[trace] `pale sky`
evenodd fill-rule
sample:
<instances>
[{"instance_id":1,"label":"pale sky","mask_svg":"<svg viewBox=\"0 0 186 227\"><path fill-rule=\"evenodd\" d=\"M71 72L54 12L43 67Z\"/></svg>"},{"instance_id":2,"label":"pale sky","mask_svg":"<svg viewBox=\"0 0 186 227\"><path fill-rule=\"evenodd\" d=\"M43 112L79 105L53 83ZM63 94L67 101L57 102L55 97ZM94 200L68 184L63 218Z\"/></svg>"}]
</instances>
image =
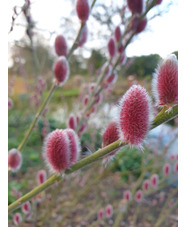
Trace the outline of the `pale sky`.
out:
<instances>
[{"instance_id":1,"label":"pale sky","mask_svg":"<svg viewBox=\"0 0 186 227\"><path fill-rule=\"evenodd\" d=\"M148 22L148 25L146 31L137 36L133 43L129 45L126 51L128 57L135 56L146 55L150 54L157 53L163 58L172 52L178 50L178 4L176 0L170 0L173 4L170 8L168 13L163 14L161 17L157 17L152 20ZM37 27L48 30L53 31L60 32L60 20L61 16L68 17L68 14L71 9L71 1L66 1L58 0L31 0L32 4L31 11L32 16L37 23ZM18 40L24 35L25 31L23 27L17 26L13 29L15 30L9 34L9 41ZM13 6L18 5L22 5L24 1L22 0L13 0L9 5L9 17L11 22L12 10ZM163 3L154 10L157 12L162 9L165 9L165 5L167 4L168 0L163 0ZM86 48L99 45L95 40L91 40L86 44ZM74 21L74 25L78 30L79 25L79 20ZM22 17L19 17L16 23L22 23ZM85 50L83 56L88 57L89 53ZM49 43L52 45L55 37L53 36ZM92 24L88 24L89 30ZM48 37L48 33L45 33L47 39ZM117 24L117 17L116 22Z\"/></svg>"}]
</instances>

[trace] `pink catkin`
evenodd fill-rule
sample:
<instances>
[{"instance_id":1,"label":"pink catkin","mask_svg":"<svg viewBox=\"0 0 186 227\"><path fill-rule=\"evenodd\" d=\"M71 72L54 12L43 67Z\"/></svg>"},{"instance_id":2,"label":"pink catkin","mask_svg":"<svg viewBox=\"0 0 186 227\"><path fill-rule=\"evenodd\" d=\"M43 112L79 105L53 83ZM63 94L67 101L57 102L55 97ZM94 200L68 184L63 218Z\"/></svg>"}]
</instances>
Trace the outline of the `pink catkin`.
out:
<instances>
[{"instance_id":1,"label":"pink catkin","mask_svg":"<svg viewBox=\"0 0 186 227\"><path fill-rule=\"evenodd\" d=\"M78 17L82 22L86 22L88 20L90 9L88 0L77 0L76 3L76 10Z\"/></svg>"},{"instance_id":2,"label":"pink catkin","mask_svg":"<svg viewBox=\"0 0 186 227\"><path fill-rule=\"evenodd\" d=\"M29 214L31 210L30 202L28 201L22 205L22 212L25 214Z\"/></svg>"},{"instance_id":3,"label":"pink catkin","mask_svg":"<svg viewBox=\"0 0 186 227\"><path fill-rule=\"evenodd\" d=\"M132 13L136 13L141 14L143 10L143 0L127 0L127 3L128 7Z\"/></svg>"},{"instance_id":4,"label":"pink catkin","mask_svg":"<svg viewBox=\"0 0 186 227\"><path fill-rule=\"evenodd\" d=\"M138 25L137 26L136 30L136 34L138 34L142 32L142 30L143 32L146 27L147 23L147 19L146 18L142 18L144 19L140 20Z\"/></svg>"},{"instance_id":5,"label":"pink catkin","mask_svg":"<svg viewBox=\"0 0 186 227\"><path fill-rule=\"evenodd\" d=\"M16 172L20 169L22 162L22 156L20 152L14 148L10 150L8 156L8 165L11 170L11 171Z\"/></svg>"},{"instance_id":6,"label":"pink catkin","mask_svg":"<svg viewBox=\"0 0 186 227\"><path fill-rule=\"evenodd\" d=\"M112 66L111 65L109 65L106 63L102 66L101 73L104 73L104 71L105 71L105 78L108 78L110 75L112 71ZM106 68L108 68L106 69ZM105 70L106 70L106 71Z\"/></svg>"},{"instance_id":7,"label":"pink catkin","mask_svg":"<svg viewBox=\"0 0 186 227\"><path fill-rule=\"evenodd\" d=\"M145 89L139 85L133 85L125 94L120 101L119 110L119 123L120 133L121 139L127 142L131 145L134 145L140 147L144 140L148 132L150 126L151 110L151 103L150 98L147 93Z\"/></svg>"},{"instance_id":8,"label":"pink catkin","mask_svg":"<svg viewBox=\"0 0 186 227\"><path fill-rule=\"evenodd\" d=\"M151 177L151 187L156 188L158 186L158 182L159 178L157 174L153 174Z\"/></svg>"},{"instance_id":9,"label":"pink catkin","mask_svg":"<svg viewBox=\"0 0 186 227\"><path fill-rule=\"evenodd\" d=\"M91 94L95 87L96 86L95 83L91 83L89 87L89 93Z\"/></svg>"},{"instance_id":10,"label":"pink catkin","mask_svg":"<svg viewBox=\"0 0 186 227\"><path fill-rule=\"evenodd\" d=\"M19 225L22 221L22 218L20 213L15 213L13 219L15 225Z\"/></svg>"},{"instance_id":11,"label":"pink catkin","mask_svg":"<svg viewBox=\"0 0 186 227\"><path fill-rule=\"evenodd\" d=\"M118 140L119 139L119 135L118 124L117 125L116 121L111 121L105 130L102 135L102 147L104 147ZM109 154L109 156L113 156L112 155L116 154L116 152L120 149L118 149L114 151Z\"/></svg>"},{"instance_id":12,"label":"pink catkin","mask_svg":"<svg viewBox=\"0 0 186 227\"><path fill-rule=\"evenodd\" d=\"M113 214L113 209L112 205L108 204L110 205L107 205L106 210L106 216L107 218L111 218Z\"/></svg>"},{"instance_id":13,"label":"pink catkin","mask_svg":"<svg viewBox=\"0 0 186 227\"><path fill-rule=\"evenodd\" d=\"M47 178L47 175L45 170L40 170L37 175L37 180L38 184L41 184L45 182Z\"/></svg>"},{"instance_id":14,"label":"pink catkin","mask_svg":"<svg viewBox=\"0 0 186 227\"><path fill-rule=\"evenodd\" d=\"M70 150L69 141L68 137L66 133L64 133L64 130L56 129L56 130L50 133L46 138L44 142L43 153L47 164L50 168L51 172L59 172L70 167Z\"/></svg>"},{"instance_id":15,"label":"pink catkin","mask_svg":"<svg viewBox=\"0 0 186 227\"><path fill-rule=\"evenodd\" d=\"M132 196L130 191L128 190L124 192L124 198L128 203L132 198Z\"/></svg>"},{"instance_id":16,"label":"pink catkin","mask_svg":"<svg viewBox=\"0 0 186 227\"><path fill-rule=\"evenodd\" d=\"M106 86L109 87L107 86L112 86L114 83L115 85L115 83L117 80L117 74L115 70L106 80Z\"/></svg>"},{"instance_id":17,"label":"pink catkin","mask_svg":"<svg viewBox=\"0 0 186 227\"><path fill-rule=\"evenodd\" d=\"M120 54L124 52L125 49L123 44L122 44L118 47L118 51Z\"/></svg>"},{"instance_id":18,"label":"pink catkin","mask_svg":"<svg viewBox=\"0 0 186 227\"><path fill-rule=\"evenodd\" d=\"M68 125L68 128L75 130L77 125L76 119L74 115L70 115L70 117L69 117L67 125Z\"/></svg>"},{"instance_id":19,"label":"pink catkin","mask_svg":"<svg viewBox=\"0 0 186 227\"><path fill-rule=\"evenodd\" d=\"M152 83L152 88L157 105L162 106L168 106L179 103L178 102L178 62L176 56L173 54L171 54L159 65L154 74L153 80Z\"/></svg>"},{"instance_id":20,"label":"pink catkin","mask_svg":"<svg viewBox=\"0 0 186 227\"><path fill-rule=\"evenodd\" d=\"M143 190L146 191L149 189L150 184L149 180L145 180L143 184Z\"/></svg>"},{"instance_id":21,"label":"pink catkin","mask_svg":"<svg viewBox=\"0 0 186 227\"><path fill-rule=\"evenodd\" d=\"M60 57L59 57L55 64L54 69L54 73L56 78L57 84L62 85L65 83L69 76L69 65L67 60L66 57L62 56Z\"/></svg>"},{"instance_id":22,"label":"pink catkin","mask_svg":"<svg viewBox=\"0 0 186 227\"><path fill-rule=\"evenodd\" d=\"M100 104L102 100L102 94L97 94L99 95L95 95L95 98L96 104Z\"/></svg>"},{"instance_id":23,"label":"pink catkin","mask_svg":"<svg viewBox=\"0 0 186 227\"><path fill-rule=\"evenodd\" d=\"M113 58L115 56L116 52L116 46L115 41L113 37L112 36L109 40L108 45L108 51L111 58Z\"/></svg>"},{"instance_id":24,"label":"pink catkin","mask_svg":"<svg viewBox=\"0 0 186 227\"><path fill-rule=\"evenodd\" d=\"M130 29L134 31L135 31L136 34L138 34L142 32L145 28L147 24L147 20L148 19L144 18L140 20L139 16L136 16L132 18L130 25Z\"/></svg>"},{"instance_id":25,"label":"pink catkin","mask_svg":"<svg viewBox=\"0 0 186 227\"><path fill-rule=\"evenodd\" d=\"M78 136L80 139L81 136L85 131L87 127L87 123L83 123L81 127L78 132Z\"/></svg>"},{"instance_id":26,"label":"pink catkin","mask_svg":"<svg viewBox=\"0 0 186 227\"><path fill-rule=\"evenodd\" d=\"M104 209L102 207L98 212L98 219L103 219L105 214Z\"/></svg>"},{"instance_id":27,"label":"pink catkin","mask_svg":"<svg viewBox=\"0 0 186 227\"><path fill-rule=\"evenodd\" d=\"M75 164L77 161L79 157L80 151L80 145L78 137L74 131L75 130L69 129L65 129L64 132L65 133L67 134L70 144L70 165Z\"/></svg>"},{"instance_id":28,"label":"pink catkin","mask_svg":"<svg viewBox=\"0 0 186 227\"><path fill-rule=\"evenodd\" d=\"M68 48L66 40L63 35L58 35L55 40L55 45L54 43L55 49L55 51L58 56L65 56L65 57L67 56Z\"/></svg>"},{"instance_id":29,"label":"pink catkin","mask_svg":"<svg viewBox=\"0 0 186 227\"><path fill-rule=\"evenodd\" d=\"M166 163L163 168L163 172L164 176L168 176L170 173L170 164L168 163Z\"/></svg>"},{"instance_id":30,"label":"pink catkin","mask_svg":"<svg viewBox=\"0 0 186 227\"><path fill-rule=\"evenodd\" d=\"M78 41L78 45L81 47L87 42L88 36L88 28L86 24L85 24L82 30Z\"/></svg>"},{"instance_id":31,"label":"pink catkin","mask_svg":"<svg viewBox=\"0 0 186 227\"><path fill-rule=\"evenodd\" d=\"M141 190L138 190L136 193L135 198L136 202L141 202L142 200L143 194Z\"/></svg>"},{"instance_id":32,"label":"pink catkin","mask_svg":"<svg viewBox=\"0 0 186 227\"><path fill-rule=\"evenodd\" d=\"M89 98L88 96L85 96L83 101L83 105L86 106L88 102Z\"/></svg>"},{"instance_id":33,"label":"pink catkin","mask_svg":"<svg viewBox=\"0 0 186 227\"><path fill-rule=\"evenodd\" d=\"M121 31L120 26L118 26L115 28L115 32L114 33L116 41L119 42L121 37Z\"/></svg>"},{"instance_id":34,"label":"pink catkin","mask_svg":"<svg viewBox=\"0 0 186 227\"><path fill-rule=\"evenodd\" d=\"M13 105L13 103L11 98L8 98L8 109L12 109Z\"/></svg>"},{"instance_id":35,"label":"pink catkin","mask_svg":"<svg viewBox=\"0 0 186 227\"><path fill-rule=\"evenodd\" d=\"M158 5L162 3L162 0L156 0L156 4Z\"/></svg>"}]
</instances>

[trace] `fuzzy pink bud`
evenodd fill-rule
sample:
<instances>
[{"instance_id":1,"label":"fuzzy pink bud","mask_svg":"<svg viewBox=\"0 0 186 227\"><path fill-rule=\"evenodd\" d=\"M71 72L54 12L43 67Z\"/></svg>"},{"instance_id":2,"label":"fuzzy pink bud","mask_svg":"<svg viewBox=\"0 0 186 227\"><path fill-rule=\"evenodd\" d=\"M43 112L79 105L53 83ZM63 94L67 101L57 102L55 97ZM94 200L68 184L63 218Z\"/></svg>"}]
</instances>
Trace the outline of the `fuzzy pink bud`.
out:
<instances>
[{"instance_id":1,"label":"fuzzy pink bud","mask_svg":"<svg viewBox=\"0 0 186 227\"><path fill-rule=\"evenodd\" d=\"M81 33L78 41L78 46L82 47L87 41L88 37L88 28L86 24L85 24L82 30L81 29Z\"/></svg>"},{"instance_id":2,"label":"fuzzy pink bud","mask_svg":"<svg viewBox=\"0 0 186 227\"><path fill-rule=\"evenodd\" d=\"M82 133L84 133L84 131L85 131L87 127L87 123L83 123L81 127L78 132L78 136L81 137Z\"/></svg>"},{"instance_id":3,"label":"fuzzy pink bud","mask_svg":"<svg viewBox=\"0 0 186 227\"><path fill-rule=\"evenodd\" d=\"M141 202L142 200L143 194L141 190L138 190L136 193L135 198L136 202Z\"/></svg>"},{"instance_id":4,"label":"fuzzy pink bud","mask_svg":"<svg viewBox=\"0 0 186 227\"><path fill-rule=\"evenodd\" d=\"M156 4L158 5L162 3L162 0L156 0Z\"/></svg>"},{"instance_id":5,"label":"fuzzy pink bud","mask_svg":"<svg viewBox=\"0 0 186 227\"><path fill-rule=\"evenodd\" d=\"M147 24L147 20L148 19L144 18L140 20L141 19L137 16L136 16L132 18L130 26L130 29L135 31L136 34L138 34L144 30Z\"/></svg>"},{"instance_id":6,"label":"fuzzy pink bud","mask_svg":"<svg viewBox=\"0 0 186 227\"><path fill-rule=\"evenodd\" d=\"M43 155L45 158L45 160L51 171L52 172L59 172L70 167L70 151L69 140L67 134L62 130L56 129L56 130L50 133L46 138L44 142L43 151Z\"/></svg>"},{"instance_id":7,"label":"fuzzy pink bud","mask_svg":"<svg viewBox=\"0 0 186 227\"><path fill-rule=\"evenodd\" d=\"M8 109L12 109L13 105L13 103L11 98L8 98Z\"/></svg>"},{"instance_id":8,"label":"fuzzy pink bud","mask_svg":"<svg viewBox=\"0 0 186 227\"><path fill-rule=\"evenodd\" d=\"M153 174L151 178L151 187L156 188L157 187L159 178L157 174Z\"/></svg>"},{"instance_id":9,"label":"fuzzy pink bud","mask_svg":"<svg viewBox=\"0 0 186 227\"><path fill-rule=\"evenodd\" d=\"M105 71L105 78L109 78L107 77L110 76L112 70L112 66L107 64L108 63L105 63L102 68L101 71L101 73L104 73ZM107 68L107 69L106 70L106 68Z\"/></svg>"},{"instance_id":10,"label":"fuzzy pink bud","mask_svg":"<svg viewBox=\"0 0 186 227\"><path fill-rule=\"evenodd\" d=\"M152 87L154 95L157 105L165 105L169 106L173 104L177 104L178 102L178 62L176 56L173 54L171 54L161 63L154 74L154 77L152 83Z\"/></svg>"},{"instance_id":11,"label":"fuzzy pink bud","mask_svg":"<svg viewBox=\"0 0 186 227\"><path fill-rule=\"evenodd\" d=\"M124 192L124 198L128 203L132 198L132 196L130 191L128 190Z\"/></svg>"},{"instance_id":12,"label":"fuzzy pink bud","mask_svg":"<svg viewBox=\"0 0 186 227\"><path fill-rule=\"evenodd\" d=\"M104 147L118 140L119 138L119 134L118 125L115 121L111 121L104 132L103 131L102 138L102 147ZM110 153L109 155L114 155L118 150L117 148L117 150Z\"/></svg>"},{"instance_id":13,"label":"fuzzy pink bud","mask_svg":"<svg viewBox=\"0 0 186 227\"><path fill-rule=\"evenodd\" d=\"M31 210L30 202L28 201L22 205L22 212L25 214L29 214Z\"/></svg>"},{"instance_id":14,"label":"fuzzy pink bud","mask_svg":"<svg viewBox=\"0 0 186 227\"><path fill-rule=\"evenodd\" d=\"M144 18L141 20L140 21L137 26L136 30L136 34L138 34L142 32L146 27L147 23L147 19L145 18Z\"/></svg>"},{"instance_id":15,"label":"fuzzy pink bud","mask_svg":"<svg viewBox=\"0 0 186 227\"><path fill-rule=\"evenodd\" d=\"M55 49L55 51L58 56L65 56L65 57L67 56L68 48L66 40L63 35L58 35L55 40L55 45L54 43Z\"/></svg>"},{"instance_id":16,"label":"fuzzy pink bud","mask_svg":"<svg viewBox=\"0 0 186 227\"><path fill-rule=\"evenodd\" d=\"M118 78L117 73L115 70L107 79L106 82L106 86L113 86L111 85L115 84L116 80L117 82L117 76Z\"/></svg>"},{"instance_id":17,"label":"fuzzy pink bud","mask_svg":"<svg viewBox=\"0 0 186 227\"><path fill-rule=\"evenodd\" d=\"M45 170L40 170L37 175L37 180L38 184L41 184L45 182L47 178L47 175Z\"/></svg>"},{"instance_id":18,"label":"fuzzy pink bud","mask_svg":"<svg viewBox=\"0 0 186 227\"><path fill-rule=\"evenodd\" d=\"M74 115L70 115L70 117L69 117L67 125L68 125L68 128L70 128L74 130L75 130L76 126L77 126L76 117Z\"/></svg>"},{"instance_id":19,"label":"fuzzy pink bud","mask_svg":"<svg viewBox=\"0 0 186 227\"><path fill-rule=\"evenodd\" d=\"M143 10L143 0L127 0L127 3L128 7L132 13L136 13L141 14Z\"/></svg>"},{"instance_id":20,"label":"fuzzy pink bud","mask_svg":"<svg viewBox=\"0 0 186 227\"><path fill-rule=\"evenodd\" d=\"M123 53L123 52L125 49L124 45L122 44L118 47L118 51L120 54Z\"/></svg>"},{"instance_id":21,"label":"fuzzy pink bud","mask_svg":"<svg viewBox=\"0 0 186 227\"><path fill-rule=\"evenodd\" d=\"M75 164L77 161L78 160L81 148L80 147L79 139L75 132L73 131L75 130L69 129L65 129L64 132L65 133L67 134L70 144L70 165Z\"/></svg>"},{"instance_id":22,"label":"fuzzy pink bud","mask_svg":"<svg viewBox=\"0 0 186 227\"><path fill-rule=\"evenodd\" d=\"M103 219L103 218L105 214L104 210L105 209L101 208L98 213L98 219Z\"/></svg>"},{"instance_id":23,"label":"fuzzy pink bud","mask_svg":"<svg viewBox=\"0 0 186 227\"><path fill-rule=\"evenodd\" d=\"M94 84L96 83L91 83L89 87L89 93L93 93L92 92L94 89L96 85Z\"/></svg>"},{"instance_id":24,"label":"fuzzy pink bud","mask_svg":"<svg viewBox=\"0 0 186 227\"><path fill-rule=\"evenodd\" d=\"M106 216L107 218L111 218L113 214L113 209L112 205L108 204L110 205L107 205L106 210Z\"/></svg>"},{"instance_id":25,"label":"fuzzy pink bud","mask_svg":"<svg viewBox=\"0 0 186 227\"><path fill-rule=\"evenodd\" d=\"M93 106L90 111L90 115L91 113L95 113L96 109L96 108L97 107Z\"/></svg>"},{"instance_id":26,"label":"fuzzy pink bud","mask_svg":"<svg viewBox=\"0 0 186 227\"><path fill-rule=\"evenodd\" d=\"M114 33L116 41L119 42L121 37L121 31L120 26L118 26L115 28L115 32Z\"/></svg>"},{"instance_id":27,"label":"fuzzy pink bud","mask_svg":"<svg viewBox=\"0 0 186 227\"><path fill-rule=\"evenodd\" d=\"M95 96L95 98L96 104L100 104L102 100L102 94L99 94Z\"/></svg>"},{"instance_id":28,"label":"fuzzy pink bud","mask_svg":"<svg viewBox=\"0 0 186 227\"><path fill-rule=\"evenodd\" d=\"M149 180L145 180L143 184L143 190L146 191L149 189L150 184Z\"/></svg>"},{"instance_id":29,"label":"fuzzy pink bud","mask_svg":"<svg viewBox=\"0 0 186 227\"><path fill-rule=\"evenodd\" d=\"M15 225L19 225L22 221L22 218L20 213L15 213L13 219Z\"/></svg>"},{"instance_id":30,"label":"fuzzy pink bud","mask_svg":"<svg viewBox=\"0 0 186 227\"><path fill-rule=\"evenodd\" d=\"M60 85L63 85L65 83L69 76L69 65L67 60L66 57L62 56L60 57L59 57L55 64L54 69L54 71L57 83Z\"/></svg>"},{"instance_id":31,"label":"fuzzy pink bud","mask_svg":"<svg viewBox=\"0 0 186 227\"><path fill-rule=\"evenodd\" d=\"M109 40L108 45L108 51L111 58L113 58L115 56L116 52L116 46L115 41L113 37L112 36Z\"/></svg>"},{"instance_id":32,"label":"fuzzy pink bud","mask_svg":"<svg viewBox=\"0 0 186 227\"><path fill-rule=\"evenodd\" d=\"M151 112L151 103L150 98L147 93L145 89L139 85L133 85L125 94L120 101L119 114L119 124L121 139L127 142L131 145L134 145L140 147L144 140L148 132L150 124Z\"/></svg>"},{"instance_id":33,"label":"fuzzy pink bud","mask_svg":"<svg viewBox=\"0 0 186 227\"><path fill-rule=\"evenodd\" d=\"M20 169L22 162L22 156L20 152L14 148L10 150L8 156L8 165L11 170L11 171L16 172Z\"/></svg>"},{"instance_id":34,"label":"fuzzy pink bud","mask_svg":"<svg viewBox=\"0 0 186 227\"><path fill-rule=\"evenodd\" d=\"M86 106L88 102L89 99L88 96L85 96L84 100L83 101L83 105Z\"/></svg>"},{"instance_id":35,"label":"fuzzy pink bud","mask_svg":"<svg viewBox=\"0 0 186 227\"><path fill-rule=\"evenodd\" d=\"M163 170L164 176L168 176L170 173L170 164L168 163L166 163L163 168Z\"/></svg>"},{"instance_id":36,"label":"fuzzy pink bud","mask_svg":"<svg viewBox=\"0 0 186 227\"><path fill-rule=\"evenodd\" d=\"M89 5L88 0L77 0L76 4L76 8L77 14L79 19L84 22L88 20L90 9Z\"/></svg>"}]
</instances>

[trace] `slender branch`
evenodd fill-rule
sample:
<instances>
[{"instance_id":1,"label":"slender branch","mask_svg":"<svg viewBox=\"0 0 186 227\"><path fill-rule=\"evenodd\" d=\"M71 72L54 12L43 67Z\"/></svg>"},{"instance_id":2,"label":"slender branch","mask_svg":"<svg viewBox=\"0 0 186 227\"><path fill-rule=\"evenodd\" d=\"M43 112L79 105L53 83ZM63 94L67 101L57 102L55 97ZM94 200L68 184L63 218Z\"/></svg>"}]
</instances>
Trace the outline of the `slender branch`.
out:
<instances>
[{"instance_id":1,"label":"slender branch","mask_svg":"<svg viewBox=\"0 0 186 227\"><path fill-rule=\"evenodd\" d=\"M86 166L103 157L111 152L116 149L123 146L127 145L127 143L123 141L119 140L118 140L113 143L101 149L100 149L91 155L77 162L76 164L72 165L70 169L66 170L65 169L65 174L70 174ZM46 181L42 184L35 188L31 191L11 204L9 205L8 210L11 211L15 210L17 208L22 204L41 192L56 182L60 181L63 177L56 174L55 174L52 176ZM165 107L154 119L151 129L152 129L167 121L172 119L178 115L178 106L174 106L172 110L169 113Z\"/></svg>"}]
</instances>

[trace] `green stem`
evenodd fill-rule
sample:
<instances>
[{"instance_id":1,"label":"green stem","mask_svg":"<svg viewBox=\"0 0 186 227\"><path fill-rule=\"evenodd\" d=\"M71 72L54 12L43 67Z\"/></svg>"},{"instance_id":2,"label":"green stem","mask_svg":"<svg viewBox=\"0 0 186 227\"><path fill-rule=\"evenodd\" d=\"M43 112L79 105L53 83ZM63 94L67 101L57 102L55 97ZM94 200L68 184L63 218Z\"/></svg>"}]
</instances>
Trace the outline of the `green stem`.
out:
<instances>
[{"instance_id":1,"label":"green stem","mask_svg":"<svg viewBox=\"0 0 186 227\"><path fill-rule=\"evenodd\" d=\"M90 164L108 154L114 150L127 144L126 142L119 140L118 140L113 143L97 151L91 155L79 161L75 164L71 166L70 170L65 170L65 174L70 174ZM15 210L17 208L22 204L41 192L53 184L61 180L63 178L62 177L56 174L52 176L46 181L42 184L35 188L31 191L22 197L11 204L9 205L8 210L11 211ZM152 129L169 120L172 119L178 115L178 106L175 106L171 112L166 112L166 109L162 110L154 119L151 129Z\"/></svg>"},{"instance_id":2,"label":"green stem","mask_svg":"<svg viewBox=\"0 0 186 227\"><path fill-rule=\"evenodd\" d=\"M61 177L56 174L55 174L52 176L42 184L41 184L37 187L35 188L31 191L17 200L13 203L9 205L8 210L11 211L17 208L22 205L22 204L30 199L41 192L61 179Z\"/></svg>"},{"instance_id":3,"label":"green stem","mask_svg":"<svg viewBox=\"0 0 186 227\"><path fill-rule=\"evenodd\" d=\"M152 123L151 128L152 129L162 124L162 123L166 123L166 122L171 120L178 116L178 105L175 105L170 111L166 108L168 107L164 107L161 111L161 112L157 114Z\"/></svg>"}]
</instances>

